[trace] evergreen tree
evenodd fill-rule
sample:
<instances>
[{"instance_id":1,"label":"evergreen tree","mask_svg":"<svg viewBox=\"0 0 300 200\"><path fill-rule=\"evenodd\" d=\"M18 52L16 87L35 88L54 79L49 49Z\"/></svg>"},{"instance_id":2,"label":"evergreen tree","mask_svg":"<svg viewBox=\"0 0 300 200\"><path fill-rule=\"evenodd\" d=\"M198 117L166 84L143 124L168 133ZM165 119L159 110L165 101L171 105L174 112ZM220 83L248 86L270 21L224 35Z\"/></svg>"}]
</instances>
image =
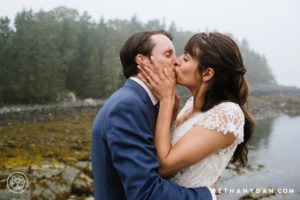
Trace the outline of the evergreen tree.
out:
<instances>
[{"instance_id":1,"label":"evergreen tree","mask_svg":"<svg viewBox=\"0 0 300 200\"><path fill-rule=\"evenodd\" d=\"M14 56L12 50L12 45L13 45L12 41L13 31L10 27L10 21L8 17L3 17L5 18L0 18L0 104L1 104L5 102L9 102L11 98L15 96L13 92L15 87L17 87L17 81L16 83L17 78L16 74L12 72L12 60Z\"/></svg>"},{"instance_id":2,"label":"evergreen tree","mask_svg":"<svg viewBox=\"0 0 300 200\"><path fill-rule=\"evenodd\" d=\"M124 83L125 79L123 75L119 55L120 48L131 35L139 31L150 30L166 29L165 22L155 19L142 23L135 15L129 20L116 19L107 21L102 18L96 23L87 13L80 15L77 10L62 7L58 7L48 12L40 11L35 13L30 10L23 10L16 15L14 22L14 28L10 27L10 20L6 17L0 18L0 103L29 103L54 101L68 90L74 92L81 98L105 98ZM277 84L265 57L250 49L247 40L238 42L248 71L246 75L251 84ZM178 56L182 54L185 43L195 33L187 31L181 31L173 21L167 30L175 36L173 42ZM183 95L185 90L180 89Z\"/></svg>"}]
</instances>

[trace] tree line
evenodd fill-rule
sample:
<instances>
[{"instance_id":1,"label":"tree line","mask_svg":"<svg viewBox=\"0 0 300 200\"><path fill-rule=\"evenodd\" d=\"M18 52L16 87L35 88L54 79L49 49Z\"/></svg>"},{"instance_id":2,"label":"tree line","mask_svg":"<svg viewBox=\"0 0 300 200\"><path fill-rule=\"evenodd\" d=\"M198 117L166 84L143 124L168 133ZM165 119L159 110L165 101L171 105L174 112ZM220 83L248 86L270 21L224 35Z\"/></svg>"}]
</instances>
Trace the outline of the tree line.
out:
<instances>
[{"instance_id":1,"label":"tree line","mask_svg":"<svg viewBox=\"0 0 300 200\"><path fill-rule=\"evenodd\" d=\"M87 13L80 14L77 10L64 7L58 7L52 10L34 12L30 10L24 10L17 13L13 22L7 17L0 17L0 104L25 103L44 103L56 101L71 91L81 98L105 98L124 83L123 75L119 58L119 50L127 38L134 33L145 30L164 29L172 33L174 37L174 45L179 55L182 51L185 43L194 33L189 31L183 31L177 28L175 22L168 26L156 18L143 24L135 15L130 20L118 19L101 19L96 21ZM275 79L265 57L250 49L247 41L245 38L242 42L237 41L240 47L248 70L247 77L250 83L257 83L270 84L277 83Z\"/></svg>"}]
</instances>

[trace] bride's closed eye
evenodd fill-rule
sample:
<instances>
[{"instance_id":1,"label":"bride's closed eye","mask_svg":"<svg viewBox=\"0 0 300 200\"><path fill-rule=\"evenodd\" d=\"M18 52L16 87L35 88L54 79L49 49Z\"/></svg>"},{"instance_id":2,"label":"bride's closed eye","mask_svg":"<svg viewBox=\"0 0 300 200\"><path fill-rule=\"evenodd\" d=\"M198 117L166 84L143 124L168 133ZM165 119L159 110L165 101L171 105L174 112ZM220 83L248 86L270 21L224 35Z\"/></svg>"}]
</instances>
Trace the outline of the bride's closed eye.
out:
<instances>
[{"instance_id":1,"label":"bride's closed eye","mask_svg":"<svg viewBox=\"0 0 300 200\"><path fill-rule=\"evenodd\" d=\"M185 53L183 56L183 59L186 63L188 61L188 57Z\"/></svg>"}]
</instances>

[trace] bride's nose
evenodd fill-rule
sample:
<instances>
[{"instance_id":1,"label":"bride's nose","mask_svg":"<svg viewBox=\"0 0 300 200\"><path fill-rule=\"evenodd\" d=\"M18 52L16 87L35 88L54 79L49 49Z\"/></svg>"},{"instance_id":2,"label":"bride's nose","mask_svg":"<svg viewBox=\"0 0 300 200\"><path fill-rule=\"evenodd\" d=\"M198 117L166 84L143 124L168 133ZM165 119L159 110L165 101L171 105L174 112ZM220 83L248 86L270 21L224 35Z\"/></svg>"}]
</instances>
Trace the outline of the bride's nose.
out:
<instances>
[{"instance_id":1,"label":"bride's nose","mask_svg":"<svg viewBox=\"0 0 300 200\"><path fill-rule=\"evenodd\" d=\"M181 64L180 58L178 57L173 59L172 60L172 64L176 67L180 66Z\"/></svg>"}]
</instances>

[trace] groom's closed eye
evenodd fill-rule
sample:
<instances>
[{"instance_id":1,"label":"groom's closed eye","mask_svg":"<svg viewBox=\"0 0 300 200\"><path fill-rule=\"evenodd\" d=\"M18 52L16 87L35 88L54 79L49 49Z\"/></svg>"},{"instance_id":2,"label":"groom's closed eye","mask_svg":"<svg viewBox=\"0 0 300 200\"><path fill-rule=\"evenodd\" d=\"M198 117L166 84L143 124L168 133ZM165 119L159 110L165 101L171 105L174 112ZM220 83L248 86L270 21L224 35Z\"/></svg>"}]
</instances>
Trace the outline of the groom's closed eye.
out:
<instances>
[{"instance_id":1,"label":"groom's closed eye","mask_svg":"<svg viewBox=\"0 0 300 200\"><path fill-rule=\"evenodd\" d=\"M170 57L174 54L173 50L169 50L165 52L165 56L169 58Z\"/></svg>"}]
</instances>

